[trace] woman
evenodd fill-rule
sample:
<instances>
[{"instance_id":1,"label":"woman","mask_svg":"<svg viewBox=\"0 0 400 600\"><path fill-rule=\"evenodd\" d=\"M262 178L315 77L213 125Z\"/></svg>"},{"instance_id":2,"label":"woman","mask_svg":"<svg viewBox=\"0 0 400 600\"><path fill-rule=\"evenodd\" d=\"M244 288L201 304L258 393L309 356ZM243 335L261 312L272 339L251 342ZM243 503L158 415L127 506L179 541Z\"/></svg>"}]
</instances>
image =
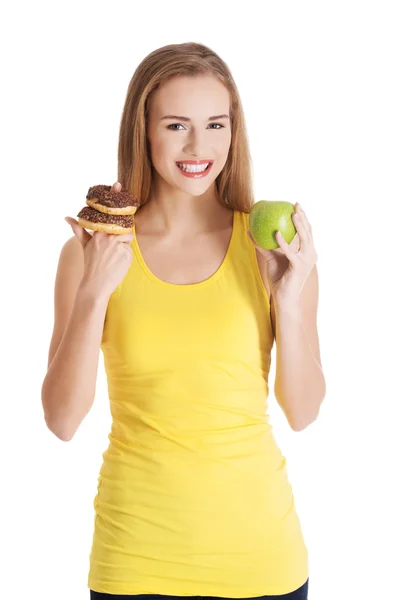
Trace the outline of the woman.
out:
<instances>
[{"instance_id":1,"label":"woman","mask_svg":"<svg viewBox=\"0 0 400 600\"><path fill-rule=\"evenodd\" d=\"M242 105L228 66L210 49L195 42L165 46L151 53L139 65L129 85L120 128L118 181L113 189L127 188L140 199L133 235L90 234L69 217L74 234L62 250L56 286L56 323L49 355L49 369L42 391L47 425L61 439L70 440L93 403L99 351L101 345L108 381L112 426L99 477L88 583L92 600L146 596L307 599L308 581L308 556L287 475L286 462L275 441L267 413L268 379L272 346L276 340L277 368L274 391L292 429L299 432L315 420L326 390L319 352L316 318L318 288L316 258L309 221L297 204L293 220L299 236L289 245L278 235L279 250L267 252L257 247L249 235L249 213L254 202L251 180L251 165ZM187 176L197 162L197 175Z\"/></svg>"}]
</instances>

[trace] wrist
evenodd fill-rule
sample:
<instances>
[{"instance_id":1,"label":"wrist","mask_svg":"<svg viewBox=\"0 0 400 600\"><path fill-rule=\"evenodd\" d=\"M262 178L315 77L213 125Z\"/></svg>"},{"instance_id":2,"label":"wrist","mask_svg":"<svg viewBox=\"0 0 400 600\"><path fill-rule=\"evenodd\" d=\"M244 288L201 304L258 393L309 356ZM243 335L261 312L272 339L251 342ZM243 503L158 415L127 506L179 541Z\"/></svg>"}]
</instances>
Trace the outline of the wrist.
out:
<instances>
[{"instance_id":1,"label":"wrist","mask_svg":"<svg viewBox=\"0 0 400 600\"><path fill-rule=\"evenodd\" d=\"M298 296L294 297L283 297L278 295L273 297L275 309L277 313L284 313L299 314L301 310L300 299Z\"/></svg>"},{"instance_id":2,"label":"wrist","mask_svg":"<svg viewBox=\"0 0 400 600\"><path fill-rule=\"evenodd\" d=\"M82 279L77 291L77 296L80 300L91 304L98 305L107 305L109 300L109 295L103 293L96 289L96 286L90 281Z\"/></svg>"}]
</instances>

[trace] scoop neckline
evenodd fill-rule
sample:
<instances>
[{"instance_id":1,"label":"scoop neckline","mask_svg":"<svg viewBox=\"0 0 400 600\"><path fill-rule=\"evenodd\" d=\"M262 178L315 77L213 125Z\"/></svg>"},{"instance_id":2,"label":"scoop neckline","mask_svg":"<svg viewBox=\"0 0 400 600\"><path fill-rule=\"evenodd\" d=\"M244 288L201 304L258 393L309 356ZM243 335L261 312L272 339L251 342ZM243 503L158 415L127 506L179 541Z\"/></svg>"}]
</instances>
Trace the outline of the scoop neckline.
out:
<instances>
[{"instance_id":1,"label":"scoop neckline","mask_svg":"<svg viewBox=\"0 0 400 600\"><path fill-rule=\"evenodd\" d=\"M208 285L217 279L223 272L229 259L231 254L235 236L236 236L237 224L237 211L233 210L232 232L226 253L222 262L216 271L208 278L199 282L188 284L178 284L164 281L155 275L148 267L141 252L137 239L135 225L133 227L134 237L132 244L136 251L136 255L143 269L150 279L160 284L170 288L183 288L190 289L202 287Z\"/></svg>"}]
</instances>

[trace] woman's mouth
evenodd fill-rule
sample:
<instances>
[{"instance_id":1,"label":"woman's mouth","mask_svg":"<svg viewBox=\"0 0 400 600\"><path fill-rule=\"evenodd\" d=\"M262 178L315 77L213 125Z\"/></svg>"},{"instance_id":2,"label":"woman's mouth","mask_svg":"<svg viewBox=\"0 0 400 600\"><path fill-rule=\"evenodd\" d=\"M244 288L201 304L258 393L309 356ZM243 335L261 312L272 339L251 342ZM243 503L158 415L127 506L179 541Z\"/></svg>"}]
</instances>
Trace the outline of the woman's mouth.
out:
<instances>
[{"instance_id":1,"label":"woman's mouth","mask_svg":"<svg viewBox=\"0 0 400 600\"><path fill-rule=\"evenodd\" d=\"M205 163L199 165L182 163L176 162L177 166L182 174L186 177L193 178L200 178L206 176L211 170L213 162Z\"/></svg>"}]
</instances>

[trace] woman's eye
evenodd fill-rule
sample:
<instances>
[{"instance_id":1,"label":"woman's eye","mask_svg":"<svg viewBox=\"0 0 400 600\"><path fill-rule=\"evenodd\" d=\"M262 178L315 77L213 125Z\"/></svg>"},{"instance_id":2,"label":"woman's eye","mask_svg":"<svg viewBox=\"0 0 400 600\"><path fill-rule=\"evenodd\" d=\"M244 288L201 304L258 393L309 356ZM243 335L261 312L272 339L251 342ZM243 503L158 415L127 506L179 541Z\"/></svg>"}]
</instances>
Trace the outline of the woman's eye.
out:
<instances>
[{"instance_id":1,"label":"woman's eye","mask_svg":"<svg viewBox=\"0 0 400 600\"><path fill-rule=\"evenodd\" d=\"M166 127L169 128L167 129L177 126L183 126L179 123L174 123L176 124L172 124ZM216 123L211 123L210 126L213 125L217 125L218 128L223 128L224 126L220 124ZM172 129L176 131L178 130L176 129Z\"/></svg>"},{"instance_id":2,"label":"woman's eye","mask_svg":"<svg viewBox=\"0 0 400 600\"><path fill-rule=\"evenodd\" d=\"M172 124L168 126L167 125L167 129L169 129L176 126L181 125L179 124Z\"/></svg>"}]
</instances>

